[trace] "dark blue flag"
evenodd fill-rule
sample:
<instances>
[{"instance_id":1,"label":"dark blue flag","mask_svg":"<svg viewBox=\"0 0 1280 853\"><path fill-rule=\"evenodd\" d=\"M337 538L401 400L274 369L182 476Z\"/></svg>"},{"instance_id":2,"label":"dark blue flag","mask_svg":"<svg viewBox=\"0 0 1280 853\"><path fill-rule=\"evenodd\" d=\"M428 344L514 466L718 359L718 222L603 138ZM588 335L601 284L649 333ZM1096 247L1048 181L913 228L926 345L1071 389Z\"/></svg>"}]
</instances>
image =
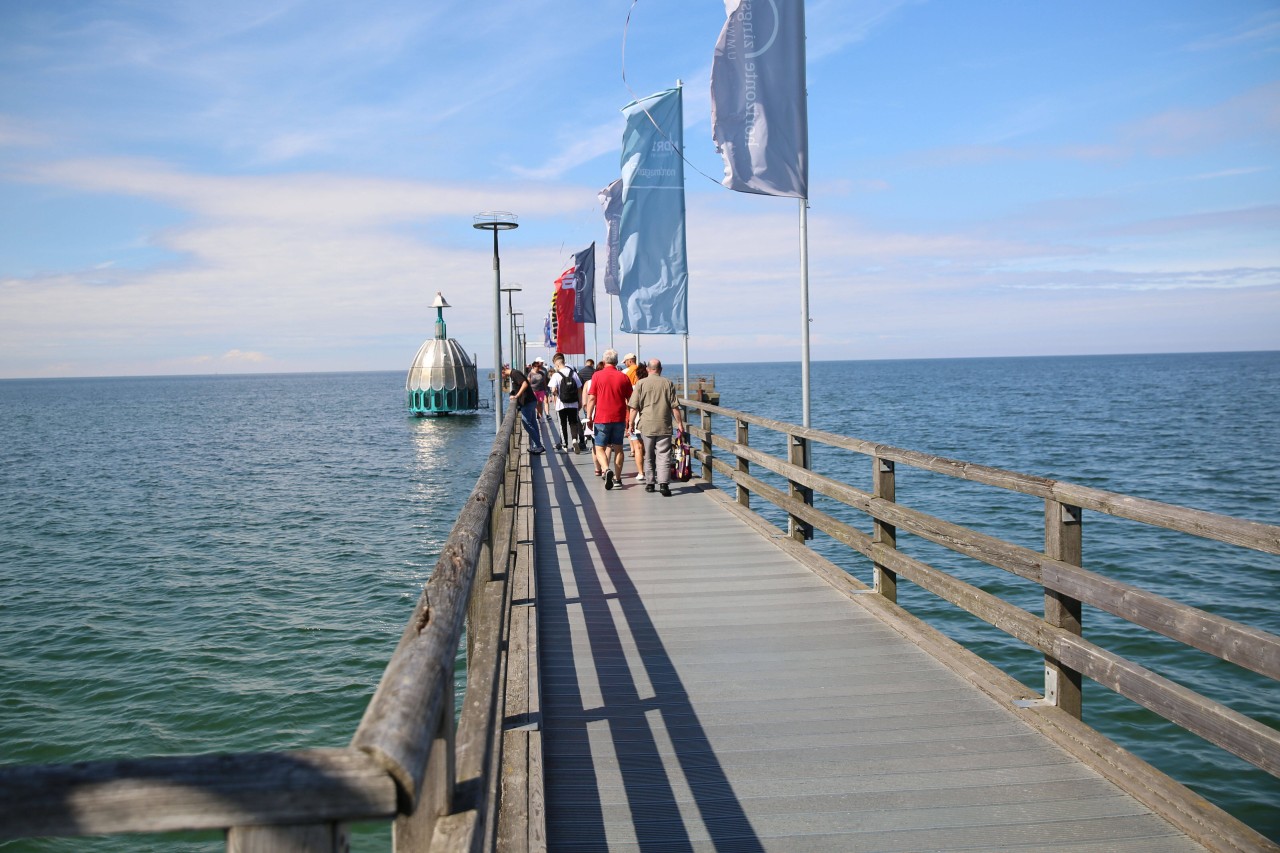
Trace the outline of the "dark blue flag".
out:
<instances>
[{"instance_id":1,"label":"dark blue flag","mask_svg":"<svg viewBox=\"0 0 1280 853\"><path fill-rule=\"evenodd\" d=\"M596 323L595 304L595 251L596 245L593 241L590 247L574 255L576 301L574 305L574 321L580 323Z\"/></svg>"}]
</instances>

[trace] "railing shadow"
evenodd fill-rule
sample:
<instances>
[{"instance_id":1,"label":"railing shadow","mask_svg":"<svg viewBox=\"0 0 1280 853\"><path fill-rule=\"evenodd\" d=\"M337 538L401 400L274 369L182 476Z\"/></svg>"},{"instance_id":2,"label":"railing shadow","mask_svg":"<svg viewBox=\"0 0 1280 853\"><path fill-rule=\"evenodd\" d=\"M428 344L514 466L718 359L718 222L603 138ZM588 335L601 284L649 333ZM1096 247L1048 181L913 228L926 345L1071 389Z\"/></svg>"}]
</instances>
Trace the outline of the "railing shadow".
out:
<instances>
[{"instance_id":1,"label":"railing shadow","mask_svg":"<svg viewBox=\"0 0 1280 853\"><path fill-rule=\"evenodd\" d=\"M760 851L764 849L734 792L651 617L589 491L579 470L572 465L552 464L533 468L534 491L540 506L550 506L553 492L565 538L558 543L550 512L537 514L536 538L556 546L540 548L538 568L544 728L547 758L548 834L551 849L605 849L610 844L601 774L592 762L592 737L606 737L613 750L639 849L658 851L692 850L695 840L688 826L699 819L717 850ZM600 702L588 708L575 667L570 607L580 607ZM625 638L629 637L654 695L644 697L627 657ZM570 597L562 577L561 555L566 554L577 595ZM679 773L661 749L663 736L670 736ZM614 591L606 591L597 570L602 567ZM653 714L659 715L665 734L656 730ZM686 784L693 804L680 798ZM599 567L587 541L598 553Z\"/></svg>"}]
</instances>

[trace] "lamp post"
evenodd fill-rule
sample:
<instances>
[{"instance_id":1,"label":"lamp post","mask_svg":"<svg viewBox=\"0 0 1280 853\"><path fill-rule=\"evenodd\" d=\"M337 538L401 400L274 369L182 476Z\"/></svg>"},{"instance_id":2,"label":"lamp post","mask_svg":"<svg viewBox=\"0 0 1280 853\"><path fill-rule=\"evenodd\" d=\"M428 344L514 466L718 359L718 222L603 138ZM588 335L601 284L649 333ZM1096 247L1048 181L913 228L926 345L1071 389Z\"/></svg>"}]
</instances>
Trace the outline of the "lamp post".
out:
<instances>
[{"instance_id":1,"label":"lamp post","mask_svg":"<svg viewBox=\"0 0 1280 853\"><path fill-rule=\"evenodd\" d=\"M522 289L516 282L509 286L501 288L501 291L507 294L508 298L508 330L510 338L510 347L509 351L510 363L516 367L514 331L514 321L512 301L512 293L521 291Z\"/></svg>"},{"instance_id":2,"label":"lamp post","mask_svg":"<svg viewBox=\"0 0 1280 853\"><path fill-rule=\"evenodd\" d=\"M480 230L490 230L493 234L493 266L495 283L493 332L494 338L494 368L498 373L494 386L494 404L496 428L500 430L503 416L502 403L502 386L500 373L502 362L501 327L501 286L498 231L513 230L518 227L516 214L504 211L487 211L473 216L473 227Z\"/></svg>"},{"instance_id":3,"label":"lamp post","mask_svg":"<svg viewBox=\"0 0 1280 853\"><path fill-rule=\"evenodd\" d=\"M523 312L511 312L511 319L512 349L512 365L519 365L519 369L523 370L525 363L521 350L520 341L520 334L523 330Z\"/></svg>"}]
</instances>

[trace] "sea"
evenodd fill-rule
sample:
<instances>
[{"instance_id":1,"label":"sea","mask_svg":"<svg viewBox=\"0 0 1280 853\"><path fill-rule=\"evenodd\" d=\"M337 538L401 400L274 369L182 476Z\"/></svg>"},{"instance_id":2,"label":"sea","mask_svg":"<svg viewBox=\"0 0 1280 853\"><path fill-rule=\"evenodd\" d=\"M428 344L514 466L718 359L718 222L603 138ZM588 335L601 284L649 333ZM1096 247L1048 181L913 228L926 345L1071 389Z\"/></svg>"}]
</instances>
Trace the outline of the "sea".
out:
<instances>
[{"instance_id":1,"label":"sea","mask_svg":"<svg viewBox=\"0 0 1280 853\"><path fill-rule=\"evenodd\" d=\"M7 380L0 387L0 764L58 763L127 757L346 746L463 503L488 456L494 435L494 412L430 419L408 415L402 372ZM817 362L812 365L812 426L840 435L1280 525L1280 352L1249 353ZM1085 512L1083 531L1085 567L1245 624L1280 634L1280 558ZM1085 684L1085 721L1265 834L1280 841L1280 781L1094 684ZM1086 607L1085 637L1275 728L1280 728L1278 684ZM1042 501L898 466L897 497L904 504L1038 550L1044 546ZM714 376L722 406L799 424L802 371L793 363L689 365L690 375ZM904 581L898 601L1036 690L1041 687L1041 658L1017 642ZM221 832L0 842L2 851L215 851L225 849ZM1037 613L1042 591L1019 579L900 533L900 548ZM872 472L867 458L818 445L811 464L822 473L868 489ZM811 546L867 583L871 567L846 547L818 533ZM387 825L356 826L354 850L389 850ZM680 376L679 357L647 342L643 357L666 357L668 377ZM780 453L778 435L752 426L750 444ZM869 530L856 512L819 498L821 508ZM712 429L732 433L733 421L717 417Z\"/></svg>"}]
</instances>

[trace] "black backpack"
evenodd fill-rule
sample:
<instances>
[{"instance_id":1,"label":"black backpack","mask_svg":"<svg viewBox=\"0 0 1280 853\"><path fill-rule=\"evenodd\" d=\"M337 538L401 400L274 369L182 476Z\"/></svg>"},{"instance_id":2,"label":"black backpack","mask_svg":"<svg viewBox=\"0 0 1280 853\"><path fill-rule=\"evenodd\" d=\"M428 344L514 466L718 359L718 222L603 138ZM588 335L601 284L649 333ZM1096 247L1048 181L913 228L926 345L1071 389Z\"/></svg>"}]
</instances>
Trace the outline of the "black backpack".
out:
<instances>
[{"instance_id":1,"label":"black backpack","mask_svg":"<svg viewBox=\"0 0 1280 853\"><path fill-rule=\"evenodd\" d=\"M575 404L579 402L580 398L580 388L576 380L576 371L570 366L568 377L561 373L561 381L558 385L558 393L560 401L565 404Z\"/></svg>"}]
</instances>

